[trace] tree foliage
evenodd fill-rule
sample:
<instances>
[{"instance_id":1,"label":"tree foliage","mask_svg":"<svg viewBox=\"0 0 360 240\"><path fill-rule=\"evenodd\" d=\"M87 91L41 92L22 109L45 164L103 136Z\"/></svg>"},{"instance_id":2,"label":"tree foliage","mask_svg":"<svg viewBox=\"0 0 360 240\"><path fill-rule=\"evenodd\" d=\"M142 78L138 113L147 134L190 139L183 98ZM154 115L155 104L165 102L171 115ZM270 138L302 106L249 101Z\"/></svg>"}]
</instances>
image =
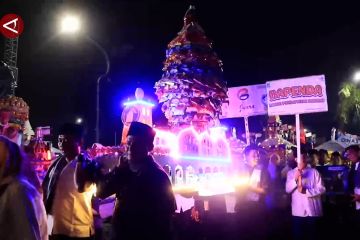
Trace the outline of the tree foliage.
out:
<instances>
[{"instance_id":1,"label":"tree foliage","mask_svg":"<svg viewBox=\"0 0 360 240\"><path fill-rule=\"evenodd\" d=\"M360 89L355 84L351 83L344 83L341 88L339 92L339 101L337 115L340 124L340 128L346 131L354 134L360 132Z\"/></svg>"}]
</instances>

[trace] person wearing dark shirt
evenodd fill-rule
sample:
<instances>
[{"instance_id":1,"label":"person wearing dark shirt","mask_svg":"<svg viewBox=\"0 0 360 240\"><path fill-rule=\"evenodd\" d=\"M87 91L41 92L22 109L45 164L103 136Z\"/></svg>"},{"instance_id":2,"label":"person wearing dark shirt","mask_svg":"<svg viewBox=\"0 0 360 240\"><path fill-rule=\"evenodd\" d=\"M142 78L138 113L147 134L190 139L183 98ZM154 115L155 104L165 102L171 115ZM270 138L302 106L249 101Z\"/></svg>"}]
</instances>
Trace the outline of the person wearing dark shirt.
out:
<instances>
[{"instance_id":1,"label":"person wearing dark shirt","mask_svg":"<svg viewBox=\"0 0 360 240\"><path fill-rule=\"evenodd\" d=\"M333 152L331 155L331 160L330 158L331 165L344 165L344 163L339 152L337 151Z\"/></svg>"},{"instance_id":2,"label":"person wearing dark shirt","mask_svg":"<svg viewBox=\"0 0 360 240\"><path fill-rule=\"evenodd\" d=\"M348 182L349 186L348 189L352 197L352 201L353 201L355 206L352 207L356 210L353 213L353 219L352 224L354 225L351 229L356 231L359 229L360 225L360 160L359 162L360 156L360 149L358 145L353 145L348 147L347 147L345 151L345 157L351 161L351 166L350 171L348 177Z\"/></svg>"},{"instance_id":3,"label":"person wearing dark shirt","mask_svg":"<svg viewBox=\"0 0 360 240\"><path fill-rule=\"evenodd\" d=\"M265 206L265 197L268 192L270 176L268 170L259 164L260 156L258 146L249 145L245 150L245 157L247 164L247 169L243 174L248 177L248 184L247 188L243 188L236 192L238 196L235 208L239 221L239 236L242 239L265 239L267 234L266 227L266 221L267 215Z\"/></svg>"},{"instance_id":4,"label":"person wearing dark shirt","mask_svg":"<svg viewBox=\"0 0 360 240\"><path fill-rule=\"evenodd\" d=\"M320 149L318 153L319 153L319 160L318 164L321 166L325 166L330 164L330 158L327 150L323 149Z\"/></svg>"},{"instance_id":5,"label":"person wearing dark shirt","mask_svg":"<svg viewBox=\"0 0 360 240\"><path fill-rule=\"evenodd\" d=\"M97 197L101 198L105 198L115 194L117 201L115 211L112 220L112 239L119 239L123 240L130 239L134 240L139 239L171 239L171 220L176 208L175 198L172 191L172 187L168 176L149 154L152 150L155 133L152 128L144 124L137 122L132 122L130 126L127 138L127 157L121 159L119 166L115 167L111 172L106 175L102 175L98 168L91 167L92 163L87 161L79 161L76 172L76 179L79 190L84 190L89 183L93 182L97 183Z\"/></svg>"}]
</instances>

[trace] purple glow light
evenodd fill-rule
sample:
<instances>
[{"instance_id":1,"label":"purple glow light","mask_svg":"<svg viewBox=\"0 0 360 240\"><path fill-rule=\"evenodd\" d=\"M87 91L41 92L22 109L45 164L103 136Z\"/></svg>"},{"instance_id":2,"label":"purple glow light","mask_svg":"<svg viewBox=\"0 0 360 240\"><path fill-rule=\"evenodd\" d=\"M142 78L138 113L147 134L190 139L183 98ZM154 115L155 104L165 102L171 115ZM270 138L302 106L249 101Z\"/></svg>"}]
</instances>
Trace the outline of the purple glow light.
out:
<instances>
[{"instance_id":1,"label":"purple glow light","mask_svg":"<svg viewBox=\"0 0 360 240\"><path fill-rule=\"evenodd\" d=\"M136 105L138 104L147 106L152 107L156 106L154 105L156 104L147 101L141 100L135 100L133 101L129 101L124 103L123 105L125 106L129 106Z\"/></svg>"},{"instance_id":2,"label":"purple glow light","mask_svg":"<svg viewBox=\"0 0 360 240\"><path fill-rule=\"evenodd\" d=\"M220 162L224 162L231 163L231 159L229 158L222 158L208 157L192 156L182 156L179 158L186 160L194 160L205 161Z\"/></svg>"},{"instance_id":3,"label":"purple glow light","mask_svg":"<svg viewBox=\"0 0 360 240\"><path fill-rule=\"evenodd\" d=\"M154 143L155 148L162 148L169 149L169 155L175 159L191 160L208 161L218 162L231 163L231 152L230 145L226 138L224 131L224 128L214 128L207 131L207 130L199 134L192 126L187 128L183 129L176 135L173 133L167 131L163 131L156 129L156 135ZM187 148L181 147L182 141L184 134L189 134L193 136L196 140L194 144L198 146L196 155L183 153L182 150Z\"/></svg>"}]
</instances>

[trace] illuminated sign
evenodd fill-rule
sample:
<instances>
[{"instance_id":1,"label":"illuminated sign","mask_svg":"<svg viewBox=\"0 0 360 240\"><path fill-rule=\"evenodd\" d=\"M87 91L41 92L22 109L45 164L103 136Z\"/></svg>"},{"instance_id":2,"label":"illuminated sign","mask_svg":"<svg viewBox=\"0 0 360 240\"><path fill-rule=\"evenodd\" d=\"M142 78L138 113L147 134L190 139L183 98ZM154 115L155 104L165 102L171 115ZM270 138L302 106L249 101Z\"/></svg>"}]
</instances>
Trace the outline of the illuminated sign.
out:
<instances>
[{"instance_id":1,"label":"illuminated sign","mask_svg":"<svg viewBox=\"0 0 360 240\"><path fill-rule=\"evenodd\" d=\"M283 115L290 115L307 113L322 112L328 111L325 77L324 75L320 75L316 76L313 76L272 81L266 83L266 87L268 95L268 116Z\"/></svg>"},{"instance_id":2,"label":"illuminated sign","mask_svg":"<svg viewBox=\"0 0 360 240\"><path fill-rule=\"evenodd\" d=\"M246 117L267 114L266 91L266 84L261 84L259 85L244 86L238 87L229 88L227 93L229 98L229 104L222 104L222 114L219 118L229 118Z\"/></svg>"},{"instance_id":3,"label":"illuminated sign","mask_svg":"<svg viewBox=\"0 0 360 240\"><path fill-rule=\"evenodd\" d=\"M216 162L231 163L231 152L229 144L225 136L224 129L222 128L215 128L207 130L199 134L193 127L189 127L182 130L177 134L156 129L156 134L154 142L154 152L161 152L174 158L175 159L184 160L205 161Z\"/></svg>"}]
</instances>

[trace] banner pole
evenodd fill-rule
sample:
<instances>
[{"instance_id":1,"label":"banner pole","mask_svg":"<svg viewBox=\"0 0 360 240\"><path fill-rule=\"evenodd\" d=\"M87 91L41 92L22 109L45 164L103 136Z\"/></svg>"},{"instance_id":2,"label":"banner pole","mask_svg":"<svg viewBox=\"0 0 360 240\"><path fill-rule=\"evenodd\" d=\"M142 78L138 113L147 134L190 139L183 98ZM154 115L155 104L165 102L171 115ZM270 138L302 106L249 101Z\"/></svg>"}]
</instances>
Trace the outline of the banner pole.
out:
<instances>
[{"instance_id":1,"label":"banner pole","mask_svg":"<svg viewBox=\"0 0 360 240\"><path fill-rule=\"evenodd\" d=\"M246 115L244 118L245 129L246 139L246 144L249 145L250 145L250 134L248 121L248 117Z\"/></svg>"},{"instance_id":2,"label":"banner pole","mask_svg":"<svg viewBox=\"0 0 360 240\"><path fill-rule=\"evenodd\" d=\"M296 116L296 136L297 152L297 162L299 163L301 156L301 152L300 145L301 147L300 138L300 115L298 114L294 115Z\"/></svg>"}]
</instances>

